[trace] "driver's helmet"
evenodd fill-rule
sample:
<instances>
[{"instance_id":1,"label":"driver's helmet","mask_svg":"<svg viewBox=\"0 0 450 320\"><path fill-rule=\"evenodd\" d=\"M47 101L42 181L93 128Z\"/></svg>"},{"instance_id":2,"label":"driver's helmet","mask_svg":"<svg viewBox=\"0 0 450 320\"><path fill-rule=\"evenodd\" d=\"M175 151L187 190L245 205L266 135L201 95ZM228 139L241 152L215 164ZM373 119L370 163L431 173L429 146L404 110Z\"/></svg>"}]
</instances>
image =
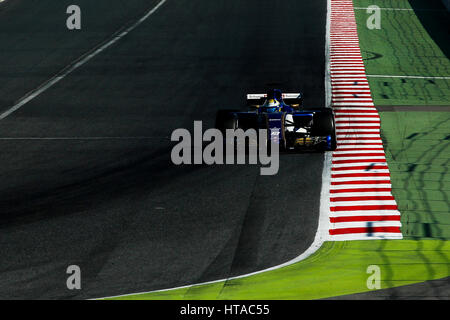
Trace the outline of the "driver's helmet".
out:
<instances>
[{"instance_id":1,"label":"driver's helmet","mask_svg":"<svg viewBox=\"0 0 450 320\"><path fill-rule=\"evenodd\" d=\"M263 105L262 106L265 110L267 112L276 112L280 111L281 103L276 99L270 98L272 99L267 99Z\"/></svg>"}]
</instances>

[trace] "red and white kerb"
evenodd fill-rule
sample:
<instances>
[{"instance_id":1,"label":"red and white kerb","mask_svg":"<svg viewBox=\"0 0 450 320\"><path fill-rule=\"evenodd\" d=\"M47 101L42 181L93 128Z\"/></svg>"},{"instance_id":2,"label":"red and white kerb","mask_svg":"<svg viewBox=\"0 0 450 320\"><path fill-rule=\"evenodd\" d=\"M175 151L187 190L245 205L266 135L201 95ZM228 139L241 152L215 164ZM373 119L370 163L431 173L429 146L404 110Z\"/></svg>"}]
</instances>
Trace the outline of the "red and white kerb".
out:
<instances>
[{"instance_id":1,"label":"red and white kerb","mask_svg":"<svg viewBox=\"0 0 450 320\"><path fill-rule=\"evenodd\" d=\"M330 70L332 97L332 106L334 110L336 119L337 149L332 155L332 160L330 194L330 210L329 215L330 223L329 234L330 240L393 239L402 239L400 216L395 199L391 193L391 187L390 176L380 135L380 117L373 103L360 50L356 24L352 0L331 0L330 43Z\"/></svg>"}]
</instances>

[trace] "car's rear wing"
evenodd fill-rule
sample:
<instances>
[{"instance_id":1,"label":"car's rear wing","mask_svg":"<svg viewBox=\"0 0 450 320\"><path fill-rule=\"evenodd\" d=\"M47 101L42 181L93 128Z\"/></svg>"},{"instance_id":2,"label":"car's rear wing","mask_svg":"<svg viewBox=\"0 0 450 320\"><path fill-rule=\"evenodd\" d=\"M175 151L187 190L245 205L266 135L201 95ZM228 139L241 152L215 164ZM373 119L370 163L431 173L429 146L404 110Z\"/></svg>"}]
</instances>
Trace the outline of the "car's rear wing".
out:
<instances>
[{"instance_id":1,"label":"car's rear wing","mask_svg":"<svg viewBox=\"0 0 450 320\"><path fill-rule=\"evenodd\" d=\"M300 93L282 93L282 96L283 100L286 99L298 99L302 97L302 94ZM247 100L259 100L267 98L267 94L247 94Z\"/></svg>"},{"instance_id":2,"label":"car's rear wing","mask_svg":"<svg viewBox=\"0 0 450 320\"><path fill-rule=\"evenodd\" d=\"M283 100L287 105L291 105L293 107L298 107L302 104L303 100L303 94L301 93L282 93L281 96ZM262 105L265 101L267 97L267 94L247 94L247 103L249 106L258 107Z\"/></svg>"}]
</instances>

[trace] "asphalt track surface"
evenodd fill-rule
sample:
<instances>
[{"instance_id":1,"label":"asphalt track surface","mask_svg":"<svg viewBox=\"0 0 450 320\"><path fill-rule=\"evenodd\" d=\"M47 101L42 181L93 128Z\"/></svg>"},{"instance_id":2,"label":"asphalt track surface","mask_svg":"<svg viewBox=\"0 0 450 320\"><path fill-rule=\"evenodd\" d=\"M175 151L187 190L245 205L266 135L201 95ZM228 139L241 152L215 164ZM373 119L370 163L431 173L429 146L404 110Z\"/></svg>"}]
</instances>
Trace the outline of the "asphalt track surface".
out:
<instances>
[{"instance_id":1,"label":"asphalt track surface","mask_svg":"<svg viewBox=\"0 0 450 320\"><path fill-rule=\"evenodd\" d=\"M223 108L243 108L245 93L263 91L270 82L288 90L296 89L305 93L305 103L312 107L323 107L325 102L324 86L326 1L220 0L168 0L156 13L125 37L14 113L0 121L0 298L7 299L91 298L160 289L224 278L259 270L288 261L306 250L313 241L318 222L323 153L312 153L281 156L279 173L274 176L260 176L258 165L214 166L197 165L175 166L170 161L171 144L169 137L175 128L193 129L193 120L202 120L205 129L213 126L216 110ZM66 30L66 9L73 1L41 0L37 1L7 0L0 4L0 113L6 110L17 100L124 26L143 16L157 1L97 1L77 0L82 12L82 31ZM73 264L81 266L82 290L66 289L66 268Z\"/></svg>"}]
</instances>

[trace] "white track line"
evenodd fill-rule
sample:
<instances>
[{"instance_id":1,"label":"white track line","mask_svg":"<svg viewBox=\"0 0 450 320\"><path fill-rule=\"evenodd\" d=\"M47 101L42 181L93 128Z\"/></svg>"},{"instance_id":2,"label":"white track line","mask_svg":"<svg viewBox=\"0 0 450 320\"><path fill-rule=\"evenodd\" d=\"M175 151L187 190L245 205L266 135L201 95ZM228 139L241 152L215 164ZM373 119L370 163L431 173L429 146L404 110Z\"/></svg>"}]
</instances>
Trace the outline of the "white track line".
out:
<instances>
[{"instance_id":1,"label":"white track line","mask_svg":"<svg viewBox=\"0 0 450 320\"><path fill-rule=\"evenodd\" d=\"M439 79L446 80L450 79L450 76L409 76L391 75L366 75L367 77L380 78L401 78L420 79Z\"/></svg>"},{"instance_id":2,"label":"white track line","mask_svg":"<svg viewBox=\"0 0 450 320\"><path fill-rule=\"evenodd\" d=\"M38 140L140 140L161 139L170 139L170 137L166 137L136 136L127 136L129 137L123 136L124 137L116 136L93 136L89 137L0 137L0 141L25 141L29 140L33 141Z\"/></svg>"},{"instance_id":3,"label":"white track line","mask_svg":"<svg viewBox=\"0 0 450 320\"><path fill-rule=\"evenodd\" d=\"M414 9L408 8L382 8L378 7L380 8L376 8L381 10L396 11L414 11ZM365 7L354 7L354 9L359 10L366 10L371 8Z\"/></svg>"},{"instance_id":4,"label":"white track line","mask_svg":"<svg viewBox=\"0 0 450 320\"><path fill-rule=\"evenodd\" d=\"M410 8L396 8L382 7L384 8L379 8L380 10L393 11L415 11L415 9ZM444 10L434 9L416 9L418 11L444 11L445 9ZM371 8L365 7L354 7L354 9L359 10L366 10Z\"/></svg>"},{"instance_id":5,"label":"white track line","mask_svg":"<svg viewBox=\"0 0 450 320\"><path fill-rule=\"evenodd\" d=\"M0 115L0 120L5 118L50 88L63 79L68 75L85 64L93 58L120 40L150 17L154 13L168 0L161 0L157 5L150 10L141 18L132 25L123 31L120 30L113 34L111 38L96 47L89 52L73 62L66 67L59 73L47 81L39 87L30 92L18 100L17 103L12 106L2 113Z\"/></svg>"}]
</instances>

